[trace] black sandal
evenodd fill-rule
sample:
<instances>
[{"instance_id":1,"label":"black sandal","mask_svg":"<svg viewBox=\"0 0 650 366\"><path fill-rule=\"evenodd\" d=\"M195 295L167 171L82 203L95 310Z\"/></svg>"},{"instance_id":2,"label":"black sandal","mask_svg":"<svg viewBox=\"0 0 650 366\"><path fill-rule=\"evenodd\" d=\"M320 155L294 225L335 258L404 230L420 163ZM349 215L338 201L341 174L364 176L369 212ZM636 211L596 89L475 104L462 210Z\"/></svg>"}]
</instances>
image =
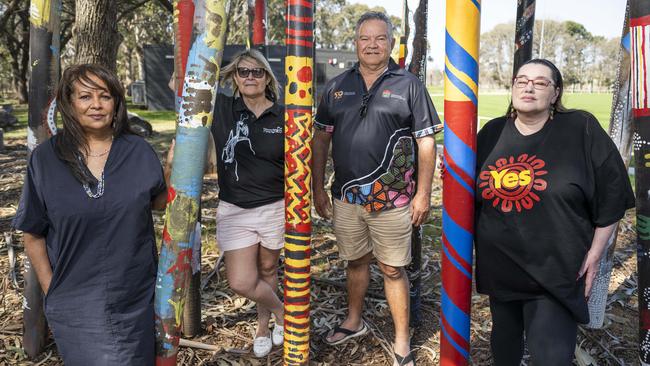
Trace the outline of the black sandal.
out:
<instances>
[{"instance_id":1,"label":"black sandal","mask_svg":"<svg viewBox=\"0 0 650 366\"><path fill-rule=\"evenodd\" d=\"M339 326L336 327L328 333L328 334L324 339L325 343L332 346L340 344L346 342L351 339L357 337L361 336L367 333L368 329L367 325L363 320L361 329L355 331ZM328 337L332 336L337 333L341 333L345 335L344 337L338 340L332 342L328 341Z\"/></svg>"},{"instance_id":2,"label":"black sandal","mask_svg":"<svg viewBox=\"0 0 650 366\"><path fill-rule=\"evenodd\" d=\"M412 351L408 351L410 352L405 356L401 356L394 352L394 356L398 364L398 366L404 366L408 364L409 362L413 362L413 366L416 366L416 362Z\"/></svg>"}]
</instances>

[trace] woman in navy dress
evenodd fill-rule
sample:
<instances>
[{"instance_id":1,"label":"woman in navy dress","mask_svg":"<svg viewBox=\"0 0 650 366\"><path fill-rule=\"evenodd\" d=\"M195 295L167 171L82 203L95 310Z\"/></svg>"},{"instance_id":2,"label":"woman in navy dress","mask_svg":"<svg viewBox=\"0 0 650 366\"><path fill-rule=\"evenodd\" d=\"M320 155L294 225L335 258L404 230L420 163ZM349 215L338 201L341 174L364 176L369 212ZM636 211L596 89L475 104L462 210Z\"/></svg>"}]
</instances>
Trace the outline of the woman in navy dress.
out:
<instances>
[{"instance_id":1,"label":"woman in navy dress","mask_svg":"<svg viewBox=\"0 0 650 366\"><path fill-rule=\"evenodd\" d=\"M36 148L30 157L21 200L13 226L24 233L25 248L45 295L44 304L45 314L54 336L59 352L67 366L154 365L154 312L153 305L157 258L151 209L162 209L165 204L165 178L159 159L147 141L129 132L123 88L114 73L99 65L75 65L64 71L56 96L64 127L61 132Z\"/></svg>"}]
</instances>

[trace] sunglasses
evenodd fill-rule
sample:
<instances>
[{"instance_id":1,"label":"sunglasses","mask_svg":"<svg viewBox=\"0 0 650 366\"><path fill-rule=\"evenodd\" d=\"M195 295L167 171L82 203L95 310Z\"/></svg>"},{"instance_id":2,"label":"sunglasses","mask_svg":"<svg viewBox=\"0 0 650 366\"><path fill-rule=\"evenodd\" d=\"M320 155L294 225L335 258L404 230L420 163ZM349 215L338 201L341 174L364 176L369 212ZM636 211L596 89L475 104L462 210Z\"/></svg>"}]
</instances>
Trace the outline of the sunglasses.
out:
<instances>
[{"instance_id":1,"label":"sunglasses","mask_svg":"<svg viewBox=\"0 0 650 366\"><path fill-rule=\"evenodd\" d=\"M250 68L238 67L237 70L237 75L241 78L247 78L252 73L253 78L262 78L264 77L266 72L265 69L261 68Z\"/></svg>"}]
</instances>

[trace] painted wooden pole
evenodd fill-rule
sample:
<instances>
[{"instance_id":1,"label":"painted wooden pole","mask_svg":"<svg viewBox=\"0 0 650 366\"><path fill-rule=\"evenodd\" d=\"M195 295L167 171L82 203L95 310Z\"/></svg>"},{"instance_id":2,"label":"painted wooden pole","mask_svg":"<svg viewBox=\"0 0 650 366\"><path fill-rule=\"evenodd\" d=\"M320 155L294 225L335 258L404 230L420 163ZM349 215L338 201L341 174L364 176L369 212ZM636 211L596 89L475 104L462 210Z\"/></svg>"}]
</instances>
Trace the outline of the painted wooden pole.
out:
<instances>
[{"instance_id":1,"label":"painted wooden pole","mask_svg":"<svg viewBox=\"0 0 650 366\"><path fill-rule=\"evenodd\" d=\"M252 48L262 49L267 44L266 37L267 30L266 27L267 20L266 7L266 0L248 0L249 31L249 41Z\"/></svg>"},{"instance_id":2,"label":"painted wooden pole","mask_svg":"<svg viewBox=\"0 0 650 366\"><path fill-rule=\"evenodd\" d=\"M515 50L513 66L513 77L522 64L531 59L532 55L534 22L535 18L535 12L536 0L517 0L517 9L515 29Z\"/></svg>"},{"instance_id":3,"label":"painted wooden pole","mask_svg":"<svg viewBox=\"0 0 650 366\"><path fill-rule=\"evenodd\" d=\"M630 65L629 6L628 0L618 56L618 74L613 90L613 97L609 129L609 135L616 145L626 167L629 165L631 154L633 130L632 132L630 89ZM618 230L618 225L608 242L606 250L600 260L599 269L594 280L591 294L588 301L590 317L590 321L587 326L591 328L599 328L603 327L612 268Z\"/></svg>"},{"instance_id":4,"label":"painted wooden pole","mask_svg":"<svg viewBox=\"0 0 650 366\"><path fill-rule=\"evenodd\" d=\"M59 79L60 69L60 22L61 0L32 0L30 4L30 71L27 142L30 154L36 146L56 133L55 114L56 103L54 99L55 90ZM28 258L25 258L25 264L23 318L23 346L26 353L30 358L35 358L43 351L46 344L48 331L43 309L43 295L35 272Z\"/></svg>"},{"instance_id":5,"label":"painted wooden pole","mask_svg":"<svg viewBox=\"0 0 650 366\"><path fill-rule=\"evenodd\" d=\"M446 52L444 102L445 117L444 160L446 171L443 180L443 210L442 263L440 363L444 366L467 365L469 361L471 288L472 278L472 251L474 215L477 109L478 95L478 73L480 18L480 0L446 0L446 37L445 48Z\"/></svg>"},{"instance_id":6,"label":"painted wooden pole","mask_svg":"<svg viewBox=\"0 0 650 366\"><path fill-rule=\"evenodd\" d=\"M404 2L404 17L402 21L402 25L403 35L400 39L400 66L408 68L409 71L417 76L423 84L426 84L427 26L428 0L408 0ZM412 262L406 267L409 283L410 311L410 326L417 327L421 322L421 273L422 251L422 236L421 227L413 227L411 239ZM416 9L414 13L409 9Z\"/></svg>"},{"instance_id":7,"label":"painted wooden pole","mask_svg":"<svg viewBox=\"0 0 650 366\"><path fill-rule=\"evenodd\" d=\"M218 83L219 69L225 42L225 30L227 22L226 11L227 0L206 0L204 7L197 7L194 19L194 39L188 58L181 103L178 115L175 152L168 197L157 276L155 298L156 350L156 364L160 366L175 365L179 342L180 329L188 283L191 275L192 253L192 245L191 238L197 222L206 153Z\"/></svg>"},{"instance_id":8,"label":"painted wooden pole","mask_svg":"<svg viewBox=\"0 0 650 366\"><path fill-rule=\"evenodd\" d=\"M408 36L409 32L409 11L408 0L403 0L402 20L401 27L401 34L399 42L398 66L399 65L401 69L406 67L407 45Z\"/></svg>"},{"instance_id":9,"label":"painted wooden pole","mask_svg":"<svg viewBox=\"0 0 650 366\"><path fill-rule=\"evenodd\" d=\"M412 17L409 36L408 48L412 49L406 58L406 63L409 71L417 76L423 84L426 84L427 42L427 28L428 6L428 0L412 0L408 2L410 8L416 9Z\"/></svg>"},{"instance_id":10,"label":"painted wooden pole","mask_svg":"<svg viewBox=\"0 0 650 366\"><path fill-rule=\"evenodd\" d=\"M284 365L307 365L309 361L310 298L311 210L311 170L310 165L312 156L311 145L312 133L313 79L313 0L288 0L285 70L286 74L285 97L285 227L285 259L284 302L285 316Z\"/></svg>"},{"instance_id":11,"label":"painted wooden pole","mask_svg":"<svg viewBox=\"0 0 650 366\"><path fill-rule=\"evenodd\" d=\"M648 92L650 88L650 76L647 71L650 65L650 3L646 0L630 0L631 71L632 107L634 131L634 148L636 196L637 231L637 258L639 310L639 356L641 365L650 365L650 201L647 193L650 189L650 100Z\"/></svg>"},{"instance_id":12,"label":"painted wooden pole","mask_svg":"<svg viewBox=\"0 0 650 366\"><path fill-rule=\"evenodd\" d=\"M195 5L193 0L175 0L173 6L173 16L175 37L174 52L174 67L176 95L176 110L178 110L183 89L182 87L184 79L186 67L192 40L192 34L193 20L195 9Z\"/></svg>"},{"instance_id":13,"label":"painted wooden pole","mask_svg":"<svg viewBox=\"0 0 650 366\"><path fill-rule=\"evenodd\" d=\"M173 6L175 44L174 45L174 72L176 79L175 85L176 91L176 112L179 113L180 104L182 96L182 82L185 76L185 72L191 44L193 21L196 4L191 0L175 0ZM201 304L200 285L201 281L200 264L200 242L201 238L200 213L200 204L199 207L199 214L197 225L190 241L194 248L192 264L192 274L188 284L182 323L182 333L187 337L191 337L195 336L200 332L201 320Z\"/></svg>"}]
</instances>

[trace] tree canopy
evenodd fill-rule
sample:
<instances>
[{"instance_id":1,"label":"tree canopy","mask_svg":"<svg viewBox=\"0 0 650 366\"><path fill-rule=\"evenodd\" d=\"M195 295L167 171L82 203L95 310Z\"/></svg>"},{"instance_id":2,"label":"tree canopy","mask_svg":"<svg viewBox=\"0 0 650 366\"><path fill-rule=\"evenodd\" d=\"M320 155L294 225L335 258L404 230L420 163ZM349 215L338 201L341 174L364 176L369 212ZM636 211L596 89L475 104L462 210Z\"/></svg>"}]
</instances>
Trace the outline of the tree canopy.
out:
<instances>
[{"instance_id":1,"label":"tree canopy","mask_svg":"<svg viewBox=\"0 0 650 366\"><path fill-rule=\"evenodd\" d=\"M562 72L565 83L568 87L589 88L594 87L609 88L616 78L617 54L620 40L616 38L609 39L591 34L582 24L572 21L561 22L550 20L536 20L534 29L533 46L533 58L542 57L550 60L555 63ZM480 60L480 83L488 87L506 88L510 86L512 73L514 49L514 22L497 25L491 30L481 35Z\"/></svg>"},{"instance_id":2,"label":"tree canopy","mask_svg":"<svg viewBox=\"0 0 650 366\"><path fill-rule=\"evenodd\" d=\"M143 77L141 69L143 53L142 47L146 44L171 44L173 40L173 0L62 0L61 27L61 47L62 65L81 62L98 62L116 70L126 83ZM3 98L15 98L22 102L27 102L27 87L29 56L29 0L0 0L0 76L4 76L0 83L0 90ZM369 10L386 11L380 7L371 7L361 4L349 4L344 0L315 0L315 47L348 50L353 48L355 22L362 13ZM227 44L246 44L248 33L247 0L230 0ZM285 0L267 0L267 38L270 45L284 44L285 36ZM391 16L398 32L401 19Z\"/></svg>"},{"instance_id":3,"label":"tree canopy","mask_svg":"<svg viewBox=\"0 0 650 366\"><path fill-rule=\"evenodd\" d=\"M61 29L62 65L78 62L99 62L117 70L126 83L142 78L143 44L171 44L173 40L173 0L62 0ZM610 40L591 34L582 24L572 21L545 20L542 44L542 20L537 20L535 24L533 51L534 58L541 55L554 61L562 71L567 85L607 87L615 80L618 39ZM29 57L29 0L0 0L0 91L4 98L14 98L22 102L27 101L27 85ZM354 26L360 15L369 10L385 11L380 7L369 7L363 4L350 4L345 0L315 0L315 47L352 51L354 44ZM510 83L514 50L514 23L499 24L481 36L480 71L480 82L487 87L506 88ZM246 44L248 35L247 0L230 0L227 44ZM272 45L283 44L285 37L285 0L267 0L267 40ZM395 37L399 36L401 19L391 16L396 32Z\"/></svg>"}]
</instances>

